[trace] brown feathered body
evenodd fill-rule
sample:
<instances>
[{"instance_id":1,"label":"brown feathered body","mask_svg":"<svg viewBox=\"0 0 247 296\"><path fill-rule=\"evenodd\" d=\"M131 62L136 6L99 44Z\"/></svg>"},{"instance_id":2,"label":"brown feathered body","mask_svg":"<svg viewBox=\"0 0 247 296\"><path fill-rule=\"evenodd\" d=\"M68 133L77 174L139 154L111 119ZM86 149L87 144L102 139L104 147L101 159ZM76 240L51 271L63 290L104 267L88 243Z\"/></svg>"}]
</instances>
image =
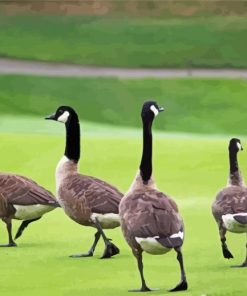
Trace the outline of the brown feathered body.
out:
<instances>
[{"instance_id":1,"label":"brown feathered body","mask_svg":"<svg viewBox=\"0 0 247 296\"><path fill-rule=\"evenodd\" d=\"M114 228L120 225L118 214L118 207L123 194L111 185L94 177L79 174L77 168L77 164L71 160L64 156L59 163L56 170L57 196L59 202L68 216L76 222L82 225L95 227L94 218L96 214L103 228ZM109 223L104 223L103 216L108 214L117 214L110 217Z\"/></svg>"},{"instance_id":2,"label":"brown feathered body","mask_svg":"<svg viewBox=\"0 0 247 296\"><path fill-rule=\"evenodd\" d=\"M13 174L5 173L0 173L0 218L7 218L23 220L34 219L40 217L45 213L52 210L59 205L55 199L51 192L40 186L32 180L25 177Z\"/></svg>"},{"instance_id":3,"label":"brown feathered body","mask_svg":"<svg viewBox=\"0 0 247 296\"><path fill-rule=\"evenodd\" d=\"M169 237L182 231L183 233L183 222L178 212L177 204L168 196L158 190L151 177L148 184L144 185L139 174L138 174L130 189L123 198L120 204L119 211L121 222L121 226L126 240L134 252L138 252L140 249L140 245L138 242L138 238L144 239L147 238L156 238L159 243L163 244L163 239L167 240L163 246L173 248L172 243L169 247ZM179 244L181 247L181 239ZM156 253L154 249L154 254Z\"/></svg>"},{"instance_id":4,"label":"brown feathered body","mask_svg":"<svg viewBox=\"0 0 247 296\"><path fill-rule=\"evenodd\" d=\"M212 206L212 210L215 220L219 223L221 222L222 216L228 214L247 213L247 188L242 186L230 186L223 189L217 194L216 199Z\"/></svg>"}]
</instances>

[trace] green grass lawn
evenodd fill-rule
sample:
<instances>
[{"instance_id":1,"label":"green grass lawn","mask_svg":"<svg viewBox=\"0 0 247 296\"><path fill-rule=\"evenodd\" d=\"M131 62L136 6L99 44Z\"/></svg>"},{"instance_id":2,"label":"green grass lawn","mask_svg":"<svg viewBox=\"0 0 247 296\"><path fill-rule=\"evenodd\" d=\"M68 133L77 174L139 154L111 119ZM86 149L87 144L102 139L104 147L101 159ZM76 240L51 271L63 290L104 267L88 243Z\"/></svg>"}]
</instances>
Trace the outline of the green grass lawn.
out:
<instances>
[{"instance_id":1,"label":"green grass lawn","mask_svg":"<svg viewBox=\"0 0 247 296\"><path fill-rule=\"evenodd\" d=\"M128 80L109 78L62 78L1 75L0 80L0 121L4 120L3 116L10 114L25 116L38 116L41 121L45 115L54 112L59 105L70 105L75 108L83 120L103 124L110 124L116 126L127 126L138 127L140 122L140 110L143 100L154 99L168 111L157 121L157 128L163 131L178 132L187 132L213 134L246 134L247 94L247 85L246 80L214 79L170 79L166 80L158 79L132 79ZM40 128L44 127L41 122Z\"/></svg>"},{"instance_id":2,"label":"green grass lawn","mask_svg":"<svg viewBox=\"0 0 247 296\"><path fill-rule=\"evenodd\" d=\"M131 67L169 67L182 68L187 67L188 63L192 63L193 67L232 67L247 68L246 49L247 43L246 39L247 21L245 17L230 16L226 17L210 17L170 18L172 17L155 19L149 18L127 18L71 16L64 17L60 16L8 16L0 15L0 55L17 58L50 61L68 62L91 65Z\"/></svg>"},{"instance_id":3,"label":"green grass lawn","mask_svg":"<svg viewBox=\"0 0 247 296\"><path fill-rule=\"evenodd\" d=\"M163 191L173 196L177 202L185 222L186 234L184 252L189 288L183 295L246 295L247 284L246 279L247 269L230 269L231 265L241 263L245 254L245 235L228 235L229 247L236 257L229 262L222 257L216 225L211 214L210 206L218 189L225 185L228 173L228 164L227 153L228 137L194 136L180 136L176 134L164 134L154 131L154 172L158 186ZM122 237L120 228L106 232L121 249L121 254L113 259L107 260L98 259L103 251L103 243L99 245L93 258L75 259L69 258L68 255L88 250L93 238L94 230L76 224L67 217L61 209L57 209L29 227L18 241L19 248L0 249L0 265L2 270L0 280L0 294L7 296L51 295L56 296L83 295L102 296L129 295L127 289L140 287L140 280L135 261L129 248ZM54 192L55 187L54 176L54 169L64 150L64 127L58 123L42 121L44 129L35 133L35 126L40 127L41 123L38 118L29 119L27 128L23 120L12 116L8 120L16 123L17 130L7 124L0 124L0 141L1 171L10 171L29 176ZM114 184L124 191L128 188L136 172L139 162L141 150L141 130L129 130L129 135L124 130L98 127L83 124L82 159L80 163L80 171L86 174L98 176ZM179 281L179 269L174 251L164 256L144 255L145 272L146 280L150 287L158 287L162 290L152 293L156 295L169 294L165 291L174 286ZM240 164L243 171L247 175L247 164L246 149L240 155ZM4 223L0 223L1 243L8 241ZM157 123L167 116L165 112L157 119ZM242 138L242 145L246 146L246 138ZM14 222L15 231L19 222Z\"/></svg>"}]
</instances>

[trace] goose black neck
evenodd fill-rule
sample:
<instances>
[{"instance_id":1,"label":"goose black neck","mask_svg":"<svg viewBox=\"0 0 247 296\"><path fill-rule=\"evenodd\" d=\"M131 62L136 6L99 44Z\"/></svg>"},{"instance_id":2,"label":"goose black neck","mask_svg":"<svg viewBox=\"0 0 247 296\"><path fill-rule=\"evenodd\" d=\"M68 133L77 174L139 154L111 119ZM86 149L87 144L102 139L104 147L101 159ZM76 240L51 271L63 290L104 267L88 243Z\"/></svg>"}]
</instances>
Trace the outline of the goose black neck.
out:
<instances>
[{"instance_id":1,"label":"goose black neck","mask_svg":"<svg viewBox=\"0 0 247 296\"><path fill-rule=\"evenodd\" d=\"M140 171L142 179L144 184L147 183L150 178L152 174L152 120L143 120L143 149L141 162L140 167Z\"/></svg>"},{"instance_id":2,"label":"goose black neck","mask_svg":"<svg viewBox=\"0 0 247 296\"><path fill-rule=\"evenodd\" d=\"M239 168L238 167L237 152L235 151L229 151L230 168L230 173L233 174L236 172L238 172Z\"/></svg>"},{"instance_id":3,"label":"goose black neck","mask_svg":"<svg viewBox=\"0 0 247 296\"><path fill-rule=\"evenodd\" d=\"M68 123L67 121L65 125L66 127L66 139L65 156L76 163L79 161L80 157L80 128L79 121L78 117L74 115L69 118Z\"/></svg>"}]
</instances>

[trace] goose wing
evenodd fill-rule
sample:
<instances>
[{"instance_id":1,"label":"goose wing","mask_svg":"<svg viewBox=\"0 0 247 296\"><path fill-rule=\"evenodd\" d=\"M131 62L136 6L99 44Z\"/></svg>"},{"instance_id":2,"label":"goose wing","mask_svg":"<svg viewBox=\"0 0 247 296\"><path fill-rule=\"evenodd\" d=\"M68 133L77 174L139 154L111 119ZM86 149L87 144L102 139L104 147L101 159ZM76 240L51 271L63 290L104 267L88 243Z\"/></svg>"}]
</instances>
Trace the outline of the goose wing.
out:
<instances>
[{"instance_id":1,"label":"goose wing","mask_svg":"<svg viewBox=\"0 0 247 296\"><path fill-rule=\"evenodd\" d=\"M131 201L128 197L121 203L120 210L120 216L123 217L124 223L126 227L131 233L135 237L145 238L152 237L156 237L165 238L177 233L183 229L183 223L178 211L177 207L175 202L161 192L154 190L150 190L148 191L136 193L131 196Z\"/></svg>"},{"instance_id":2,"label":"goose wing","mask_svg":"<svg viewBox=\"0 0 247 296\"><path fill-rule=\"evenodd\" d=\"M118 213L118 207L123 194L119 191L113 186L101 180L94 177L78 174L69 177L65 185L70 192L71 192L73 196L79 199L83 198L86 202L88 207L93 211L91 212L104 214L109 213Z\"/></svg>"},{"instance_id":3,"label":"goose wing","mask_svg":"<svg viewBox=\"0 0 247 296\"><path fill-rule=\"evenodd\" d=\"M0 194L3 199L9 204L22 205L33 205L38 204L59 206L52 193L40 186L35 182L25 177L16 175L8 174L0 174Z\"/></svg>"}]
</instances>

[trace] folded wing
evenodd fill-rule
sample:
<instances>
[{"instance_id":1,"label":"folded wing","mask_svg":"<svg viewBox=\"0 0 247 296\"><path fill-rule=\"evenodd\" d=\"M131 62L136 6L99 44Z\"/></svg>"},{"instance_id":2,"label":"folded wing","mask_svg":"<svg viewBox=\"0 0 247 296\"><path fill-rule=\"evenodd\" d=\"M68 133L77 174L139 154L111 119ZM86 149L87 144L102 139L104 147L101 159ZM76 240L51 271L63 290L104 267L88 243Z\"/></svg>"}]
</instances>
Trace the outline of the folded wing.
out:
<instances>
[{"instance_id":1,"label":"folded wing","mask_svg":"<svg viewBox=\"0 0 247 296\"><path fill-rule=\"evenodd\" d=\"M14 205L33 205L37 204L59 206L52 193L40 186L35 182L25 177L16 175L8 174L0 174L0 193L2 198L8 203Z\"/></svg>"},{"instance_id":2,"label":"folded wing","mask_svg":"<svg viewBox=\"0 0 247 296\"><path fill-rule=\"evenodd\" d=\"M110 213L118 213L118 207L123 194L116 189L116 188L109 184L105 182L94 177L87 176L79 174L78 175L74 175L68 178L67 182L64 184L68 184L68 189L71 194L72 191L72 196L79 199L83 198L87 205L93 213L99 213L103 214Z\"/></svg>"}]
</instances>

